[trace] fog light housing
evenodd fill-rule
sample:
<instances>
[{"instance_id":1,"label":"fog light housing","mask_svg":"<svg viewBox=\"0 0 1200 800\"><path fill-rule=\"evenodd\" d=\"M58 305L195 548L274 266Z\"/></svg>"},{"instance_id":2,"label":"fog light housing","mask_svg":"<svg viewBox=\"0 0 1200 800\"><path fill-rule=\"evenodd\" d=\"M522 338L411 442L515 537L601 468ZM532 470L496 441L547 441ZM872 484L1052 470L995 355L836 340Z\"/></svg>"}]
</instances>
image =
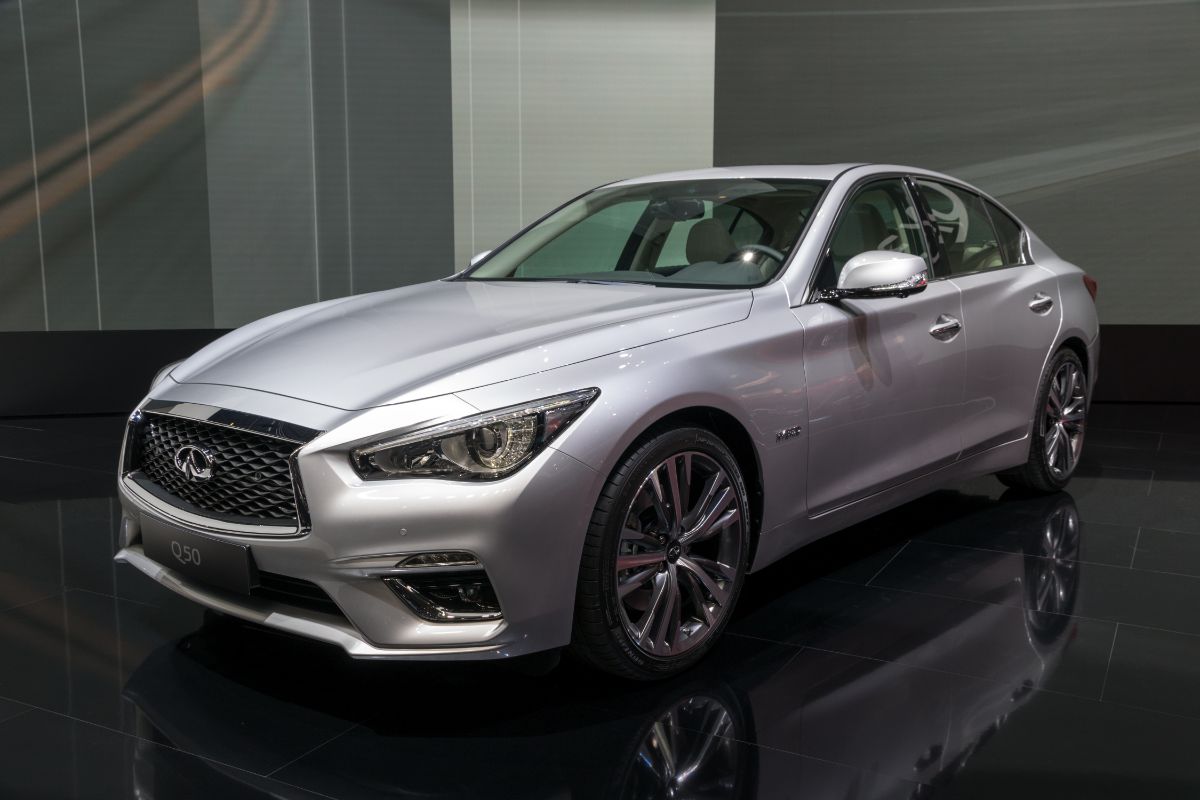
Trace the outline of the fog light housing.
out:
<instances>
[{"instance_id":1,"label":"fog light housing","mask_svg":"<svg viewBox=\"0 0 1200 800\"><path fill-rule=\"evenodd\" d=\"M397 563L396 567L479 567L479 562L472 554L459 551L436 551L415 554L408 556Z\"/></svg>"},{"instance_id":2,"label":"fog light housing","mask_svg":"<svg viewBox=\"0 0 1200 800\"><path fill-rule=\"evenodd\" d=\"M462 622L496 620L503 616L492 585L485 572L481 570L457 572L440 571L427 574L414 573L385 578L385 582L420 618L434 622Z\"/></svg>"}]
</instances>

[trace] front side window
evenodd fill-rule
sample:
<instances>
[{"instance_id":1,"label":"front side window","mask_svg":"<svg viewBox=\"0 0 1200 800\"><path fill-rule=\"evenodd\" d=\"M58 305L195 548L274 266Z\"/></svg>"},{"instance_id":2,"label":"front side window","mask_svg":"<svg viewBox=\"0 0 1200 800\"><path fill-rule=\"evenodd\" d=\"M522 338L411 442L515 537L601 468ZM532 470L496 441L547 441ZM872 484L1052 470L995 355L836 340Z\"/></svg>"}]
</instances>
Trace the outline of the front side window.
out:
<instances>
[{"instance_id":1,"label":"front side window","mask_svg":"<svg viewBox=\"0 0 1200 800\"><path fill-rule=\"evenodd\" d=\"M715 288L737 288L762 284L776 275L799 238L827 182L812 180L733 179L647 183L598 189L562 207L487 258L463 277L475 280L547 280L651 283L666 286L688 285Z\"/></svg>"},{"instance_id":2,"label":"front side window","mask_svg":"<svg viewBox=\"0 0 1200 800\"><path fill-rule=\"evenodd\" d=\"M917 183L925 200L931 211L948 261L948 273L952 275L976 272L1005 266L1006 260L983 200L973 193L944 183L918 179Z\"/></svg>"},{"instance_id":3,"label":"front side window","mask_svg":"<svg viewBox=\"0 0 1200 800\"><path fill-rule=\"evenodd\" d=\"M836 226L829 249L818 273L816 289L833 289L846 262L864 252L878 250L893 251L926 257L926 250L920 227L920 218L901 179L889 179L871 183L858 190L847 206Z\"/></svg>"}]
</instances>

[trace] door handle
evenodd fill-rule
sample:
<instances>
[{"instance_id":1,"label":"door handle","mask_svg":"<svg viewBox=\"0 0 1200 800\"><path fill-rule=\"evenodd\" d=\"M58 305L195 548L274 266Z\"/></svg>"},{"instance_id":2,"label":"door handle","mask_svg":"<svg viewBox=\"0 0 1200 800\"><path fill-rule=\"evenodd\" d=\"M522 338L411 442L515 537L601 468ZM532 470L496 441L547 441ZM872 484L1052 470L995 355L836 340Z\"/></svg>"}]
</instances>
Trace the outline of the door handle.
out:
<instances>
[{"instance_id":1,"label":"door handle","mask_svg":"<svg viewBox=\"0 0 1200 800\"><path fill-rule=\"evenodd\" d=\"M1037 292L1029 304L1030 310L1038 314L1043 314L1047 312L1053 307L1054 303L1053 299L1048 295L1042 292Z\"/></svg>"},{"instance_id":2,"label":"door handle","mask_svg":"<svg viewBox=\"0 0 1200 800\"><path fill-rule=\"evenodd\" d=\"M929 330L930 335L939 340L947 341L955 337L962 328L962 324L960 320L952 316L945 314L941 314Z\"/></svg>"}]
</instances>

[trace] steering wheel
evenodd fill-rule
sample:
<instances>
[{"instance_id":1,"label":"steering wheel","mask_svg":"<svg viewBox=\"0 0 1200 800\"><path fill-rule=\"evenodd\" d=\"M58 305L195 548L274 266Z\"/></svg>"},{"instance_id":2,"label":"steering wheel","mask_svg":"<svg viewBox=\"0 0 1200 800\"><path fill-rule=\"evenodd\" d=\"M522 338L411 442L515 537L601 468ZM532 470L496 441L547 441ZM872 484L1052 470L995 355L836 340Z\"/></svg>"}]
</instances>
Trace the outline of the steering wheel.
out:
<instances>
[{"instance_id":1,"label":"steering wheel","mask_svg":"<svg viewBox=\"0 0 1200 800\"><path fill-rule=\"evenodd\" d=\"M737 248L724 258L724 262L728 262L738 260L744 260L741 255L747 251L760 252L782 264L786 258L785 254L778 250L769 246L761 244L748 244Z\"/></svg>"}]
</instances>

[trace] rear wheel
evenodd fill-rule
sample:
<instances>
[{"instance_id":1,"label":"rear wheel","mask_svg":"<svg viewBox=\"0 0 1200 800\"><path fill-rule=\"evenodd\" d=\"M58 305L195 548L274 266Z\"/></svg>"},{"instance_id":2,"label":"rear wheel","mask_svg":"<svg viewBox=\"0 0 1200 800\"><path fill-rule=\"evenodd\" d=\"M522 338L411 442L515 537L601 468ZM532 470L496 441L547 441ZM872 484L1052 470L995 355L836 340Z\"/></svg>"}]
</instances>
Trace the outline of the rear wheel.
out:
<instances>
[{"instance_id":1,"label":"rear wheel","mask_svg":"<svg viewBox=\"0 0 1200 800\"><path fill-rule=\"evenodd\" d=\"M587 534L577 593L573 650L596 667L632 679L654 679L676 674L700 659L724 629L743 582L749 554L749 509L747 492L734 456L719 438L703 428L683 428L666 431L641 445L617 467L600 496Z\"/></svg>"},{"instance_id":2,"label":"rear wheel","mask_svg":"<svg viewBox=\"0 0 1200 800\"><path fill-rule=\"evenodd\" d=\"M1009 486L1042 492L1055 492L1066 486L1075 470L1082 452L1088 404L1086 376L1080 359L1074 352L1064 349L1057 353L1045 370L1039 390L1028 459L1021 467L997 474L1001 481Z\"/></svg>"}]
</instances>

